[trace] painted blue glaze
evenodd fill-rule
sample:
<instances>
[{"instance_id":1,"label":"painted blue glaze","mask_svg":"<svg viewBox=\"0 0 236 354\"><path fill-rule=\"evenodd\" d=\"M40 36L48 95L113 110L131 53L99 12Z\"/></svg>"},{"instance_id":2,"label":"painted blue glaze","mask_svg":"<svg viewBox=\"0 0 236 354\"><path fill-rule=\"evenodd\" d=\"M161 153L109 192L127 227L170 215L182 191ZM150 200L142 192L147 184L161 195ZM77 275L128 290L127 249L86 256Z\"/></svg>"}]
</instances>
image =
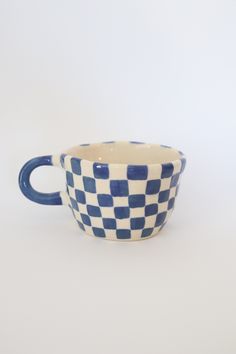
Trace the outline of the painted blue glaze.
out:
<instances>
[{"instance_id":1,"label":"painted blue glaze","mask_svg":"<svg viewBox=\"0 0 236 354\"><path fill-rule=\"evenodd\" d=\"M89 216L85 214L81 214L83 213L79 214L81 215L82 222L86 225L91 226L91 221Z\"/></svg>"},{"instance_id":2,"label":"painted blue glaze","mask_svg":"<svg viewBox=\"0 0 236 354\"><path fill-rule=\"evenodd\" d=\"M130 144L146 144L143 142L133 141L129 141Z\"/></svg>"},{"instance_id":3,"label":"painted blue glaze","mask_svg":"<svg viewBox=\"0 0 236 354\"><path fill-rule=\"evenodd\" d=\"M70 196L70 200L72 208L73 209L77 211L79 211L78 205L75 199L71 197Z\"/></svg>"},{"instance_id":4,"label":"painted blue glaze","mask_svg":"<svg viewBox=\"0 0 236 354\"><path fill-rule=\"evenodd\" d=\"M43 166L52 166L52 158L51 154L46 156L36 157L32 159L25 163L25 164L22 168L19 174L19 185L22 192L26 197L32 201L33 201L40 204L51 205L62 205L62 201L60 196L60 192L48 193L42 193L35 190L31 185L30 180L30 176L33 170L38 167Z\"/></svg>"},{"instance_id":5,"label":"painted blue glaze","mask_svg":"<svg viewBox=\"0 0 236 354\"><path fill-rule=\"evenodd\" d=\"M114 210L115 217L118 219L122 219L129 218L130 216L130 211L129 207L115 207Z\"/></svg>"},{"instance_id":6,"label":"painted blue glaze","mask_svg":"<svg viewBox=\"0 0 236 354\"><path fill-rule=\"evenodd\" d=\"M93 232L95 236L100 237L105 237L105 233L104 229L96 227L92 227Z\"/></svg>"},{"instance_id":7,"label":"painted blue glaze","mask_svg":"<svg viewBox=\"0 0 236 354\"><path fill-rule=\"evenodd\" d=\"M147 195L151 195L156 194L158 193L160 189L161 181L160 179L154 179L156 180L151 180L147 181L146 192Z\"/></svg>"},{"instance_id":8,"label":"painted blue glaze","mask_svg":"<svg viewBox=\"0 0 236 354\"><path fill-rule=\"evenodd\" d=\"M75 194L77 202L82 204L86 204L86 199L85 192L80 190L75 189Z\"/></svg>"},{"instance_id":9,"label":"painted blue glaze","mask_svg":"<svg viewBox=\"0 0 236 354\"><path fill-rule=\"evenodd\" d=\"M90 177L85 176L84 178L83 176L83 182L85 191L92 193L96 193L96 188L95 179Z\"/></svg>"},{"instance_id":10,"label":"painted blue glaze","mask_svg":"<svg viewBox=\"0 0 236 354\"><path fill-rule=\"evenodd\" d=\"M145 216L147 216L156 215L158 211L158 205L155 203L147 205L145 207Z\"/></svg>"},{"instance_id":11,"label":"painted blue glaze","mask_svg":"<svg viewBox=\"0 0 236 354\"><path fill-rule=\"evenodd\" d=\"M129 191L128 188L128 181L126 180L111 180L110 183L110 187L111 195L114 196L118 196L120 197L124 196L128 196Z\"/></svg>"},{"instance_id":12,"label":"painted blue glaze","mask_svg":"<svg viewBox=\"0 0 236 354\"><path fill-rule=\"evenodd\" d=\"M155 226L161 226L164 222L166 218L167 214L167 212L161 212L163 213L159 213L157 216Z\"/></svg>"},{"instance_id":13,"label":"painted blue glaze","mask_svg":"<svg viewBox=\"0 0 236 354\"><path fill-rule=\"evenodd\" d=\"M112 218L103 218L103 225L105 229L116 229L116 219Z\"/></svg>"},{"instance_id":14,"label":"painted blue glaze","mask_svg":"<svg viewBox=\"0 0 236 354\"><path fill-rule=\"evenodd\" d=\"M71 164L72 172L77 175L81 175L81 160L78 158L71 158Z\"/></svg>"},{"instance_id":15,"label":"painted blue glaze","mask_svg":"<svg viewBox=\"0 0 236 354\"><path fill-rule=\"evenodd\" d=\"M151 235L154 230L154 228L146 228L142 230L142 234L141 237L147 237Z\"/></svg>"},{"instance_id":16,"label":"painted blue glaze","mask_svg":"<svg viewBox=\"0 0 236 354\"><path fill-rule=\"evenodd\" d=\"M170 192L169 188L168 190L161 191L159 194L158 201L160 203L162 203L168 201Z\"/></svg>"},{"instance_id":17,"label":"painted blue glaze","mask_svg":"<svg viewBox=\"0 0 236 354\"><path fill-rule=\"evenodd\" d=\"M116 233L117 235L117 239L130 239L131 237L131 231L128 229L117 229Z\"/></svg>"},{"instance_id":18,"label":"painted blue glaze","mask_svg":"<svg viewBox=\"0 0 236 354\"><path fill-rule=\"evenodd\" d=\"M148 166L144 165L128 165L127 172L127 178L130 180L145 180L147 179L148 171Z\"/></svg>"},{"instance_id":19,"label":"painted blue glaze","mask_svg":"<svg viewBox=\"0 0 236 354\"><path fill-rule=\"evenodd\" d=\"M73 187L74 187L74 182L73 175L70 171L66 171L66 178L68 186Z\"/></svg>"},{"instance_id":20,"label":"painted blue glaze","mask_svg":"<svg viewBox=\"0 0 236 354\"><path fill-rule=\"evenodd\" d=\"M107 194L98 194L97 197L99 206L106 207L114 206L113 205L113 199L111 195Z\"/></svg>"},{"instance_id":21,"label":"painted blue glaze","mask_svg":"<svg viewBox=\"0 0 236 354\"><path fill-rule=\"evenodd\" d=\"M84 231L85 231L85 229L83 223L81 223L81 222L77 220L77 222L80 228Z\"/></svg>"},{"instance_id":22,"label":"painted blue glaze","mask_svg":"<svg viewBox=\"0 0 236 354\"><path fill-rule=\"evenodd\" d=\"M162 179L171 177L173 173L174 169L174 165L171 163L166 163L162 164L162 172L161 177Z\"/></svg>"},{"instance_id":23,"label":"painted blue glaze","mask_svg":"<svg viewBox=\"0 0 236 354\"><path fill-rule=\"evenodd\" d=\"M131 218L130 222L131 224L131 228L132 230L136 230L143 229L145 224L145 218L143 217L137 217L135 218Z\"/></svg>"},{"instance_id":24,"label":"painted blue glaze","mask_svg":"<svg viewBox=\"0 0 236 354\"><path fill-rule=\"evenodd\" d=\"M174 206L175 200L174 196L173 198L169 199L168 204L168 210L172 209Z\"/></svg>"},{"instance_id":25,"label":"painted blue glaze","mask_svg":"<svg viewBox=\"0 0 236 354\"><path fill-rule=\"evenodd\" d=\"M99 207L98 206L88 205L87 206L87 211L89 216L97 217L101 217L101 211Z\"/></svg>"},{"instance_id":26,"label":"painted blue glaze","mask_svg":"<svg viewBox=\"0 0 236 354\"><path fill-rule=\"evenodd\" d=\"M108 164L102 163L94 163L93 165L93 169L94 177L100 179L108 179L109 177L109 169Z\"/></svg>"},{"instance_id":27,"label":"painted blue glaze","mask_svg":"<svg viewBox=\"0 0 236 354\"><path fill-rule=\"evenodd\" d=\"M133 195L129 195L128 199L129 203L129 207L132 208L144 207L145 205L145 195L143 194L137 194Z\"/></svg>"}]
</instances>

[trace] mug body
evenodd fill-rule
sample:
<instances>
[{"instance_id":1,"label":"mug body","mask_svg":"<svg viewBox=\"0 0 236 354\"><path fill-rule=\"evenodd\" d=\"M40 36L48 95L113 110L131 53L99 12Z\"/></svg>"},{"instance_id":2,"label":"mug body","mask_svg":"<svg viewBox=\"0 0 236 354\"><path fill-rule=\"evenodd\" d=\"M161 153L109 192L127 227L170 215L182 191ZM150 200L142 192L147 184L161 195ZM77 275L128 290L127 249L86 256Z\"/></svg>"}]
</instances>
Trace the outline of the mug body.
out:
<instances>
[{"instance_id":1,"label":"mug body","mask_svg":"<svg viewBox=\"0 0 236 354\"><path fill-rule=\"evenodd\" d=\"M54 158L54 164L62 167L66 174L66 193L61 193L62 202L70 207L79 227L88 234L99 237L112 240L141 240L155 235L166 223L173 210L179 186L181 175L185 167L186 159L180 151L167 146L134 142L109 142L98 144L84 144L73 148Z\"/></svg>"}]
</instances>

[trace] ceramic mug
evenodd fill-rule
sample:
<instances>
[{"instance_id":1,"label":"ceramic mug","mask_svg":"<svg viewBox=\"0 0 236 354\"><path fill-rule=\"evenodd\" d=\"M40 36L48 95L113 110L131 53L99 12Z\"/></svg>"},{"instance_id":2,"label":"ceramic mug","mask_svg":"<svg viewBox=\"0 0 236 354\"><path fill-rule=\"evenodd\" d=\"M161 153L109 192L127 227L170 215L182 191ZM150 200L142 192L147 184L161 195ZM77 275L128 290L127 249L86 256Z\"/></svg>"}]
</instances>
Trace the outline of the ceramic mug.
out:
<instances>
[{"instance_id":1,"label":"ceramic mug","mask_svg":"<svg viewBox=\"0 0 236 354\"><path fill-rule=\"evenodd\" d=\"M22 168L19 175L19 185L22 192L26 197L35 202L50 205L68 205L71 209L74 216L80 228L90 235L113 240L137 240L149 238L157 233L166 223L173 210L181 176L186 164L186 159L182 152L165 145L149 144L137 142L113 142L108 142L92 144L84 144L74 147L59 155L36 157L27 162ZM45 165L58 166L65 170L66 178L66 192L42 193L35 190L30 183L31 172L36 168Z\"/></svg>"}]
</instances>

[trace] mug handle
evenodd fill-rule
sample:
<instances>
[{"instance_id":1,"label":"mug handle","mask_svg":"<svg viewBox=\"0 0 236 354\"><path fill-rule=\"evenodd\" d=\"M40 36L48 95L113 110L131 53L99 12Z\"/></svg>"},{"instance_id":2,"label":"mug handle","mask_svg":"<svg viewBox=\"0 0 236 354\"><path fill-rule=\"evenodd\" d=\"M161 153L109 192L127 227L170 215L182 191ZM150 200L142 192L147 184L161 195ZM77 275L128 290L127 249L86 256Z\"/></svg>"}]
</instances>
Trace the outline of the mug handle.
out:
<instances>
[{"instance_id":1,"label":"mug handle","mask_svg":"<svg viewBox=\"0 0 236 354\"><path fill-rule=\"evenodd\" d=\"M42 156L34 158L25 163L21 170L19 174L19 186L22 192L26 197L32 201L40 204L49 205L62 205L63 203L60 192L48 193L42 193L37 191L31 186L30 179L31 174L34 169L41 166L51 166L55 165L53 162L53 155L48 155L46 156Z\"/></svg>"}]
</instances>

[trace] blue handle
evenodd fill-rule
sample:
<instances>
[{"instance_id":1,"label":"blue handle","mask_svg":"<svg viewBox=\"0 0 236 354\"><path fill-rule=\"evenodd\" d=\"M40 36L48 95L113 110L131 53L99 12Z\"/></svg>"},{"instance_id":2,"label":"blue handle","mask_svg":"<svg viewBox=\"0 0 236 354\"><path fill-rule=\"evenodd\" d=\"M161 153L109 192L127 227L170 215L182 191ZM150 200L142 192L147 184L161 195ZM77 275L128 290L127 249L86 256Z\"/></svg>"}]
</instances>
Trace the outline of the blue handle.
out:
<instances>
[{"instance_id":1,"label":"blue handle","mask_svg":"<svg viewBox=\"0 0 236 354\"><path fill-rule=\"evenodd\" d=\"M40 166L53 165L52 161L52 157L53 156L50 155L46 156L36 157L25 163L25 164L22 168L19 174L19 186L23 194L30 200L40 204L51 205L62 205L62 200L60 194L60 192L48 193L42 193L35 190L31 185L30 180L30 176L33 170L38 167Z\"/></svg>"}]
</instances>

